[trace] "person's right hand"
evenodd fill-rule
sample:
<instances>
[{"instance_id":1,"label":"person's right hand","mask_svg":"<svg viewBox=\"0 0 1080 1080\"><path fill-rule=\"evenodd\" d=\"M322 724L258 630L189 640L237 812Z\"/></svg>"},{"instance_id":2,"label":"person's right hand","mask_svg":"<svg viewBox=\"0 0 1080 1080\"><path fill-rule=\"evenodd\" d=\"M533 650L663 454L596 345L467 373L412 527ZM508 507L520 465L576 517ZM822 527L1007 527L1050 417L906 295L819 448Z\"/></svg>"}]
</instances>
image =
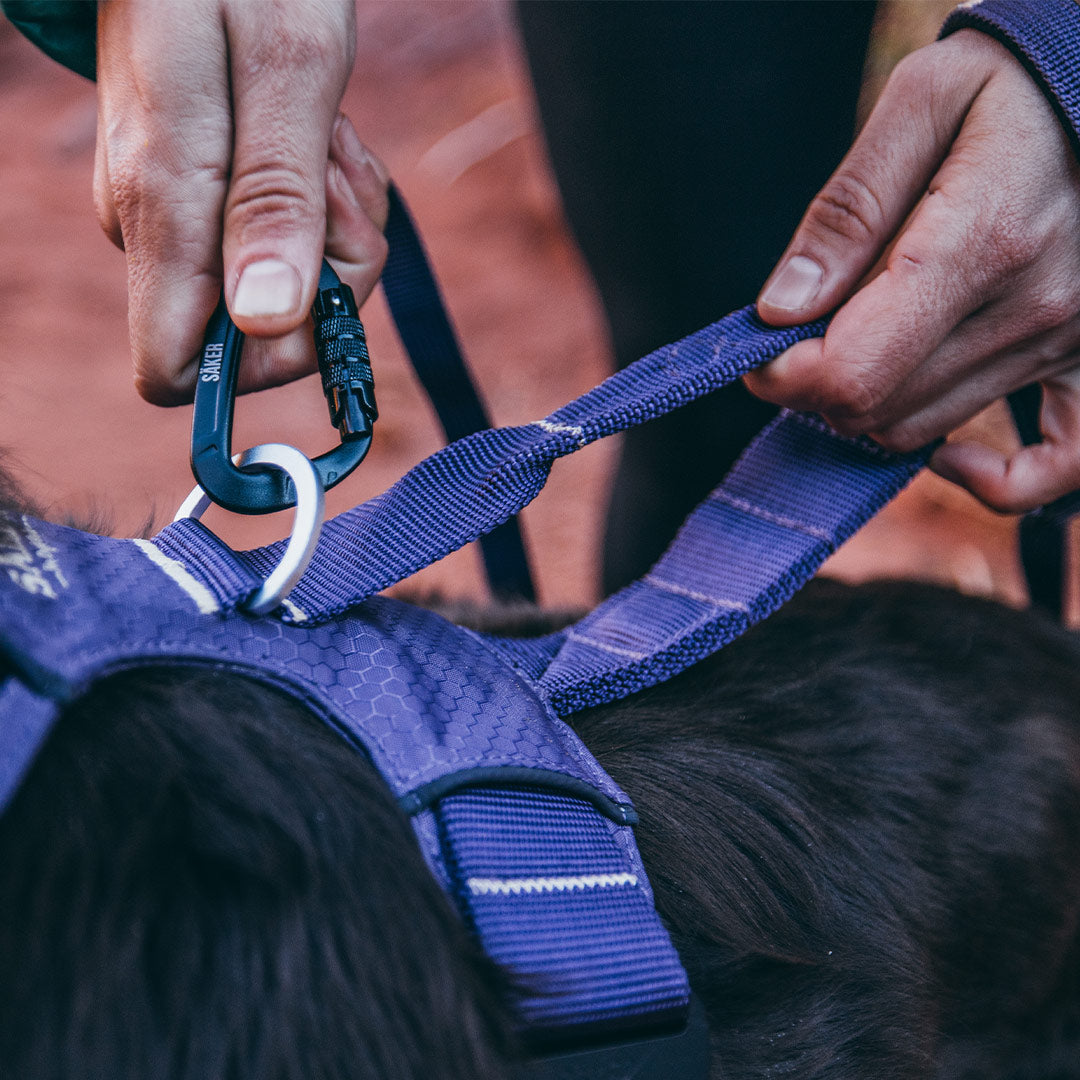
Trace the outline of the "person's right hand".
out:
<instances>
[{"instance_id":1,"label":"person's right hand","mask_svg":"<svg viewBox=\"0 0 1080 1080\"><path fill-rule=\"evenodd\" d=\"M934 454L930 466L999 511L1025 511L1080 487L1080 168L1059 118L1028 73L1003 45L976 30L966 29L914 53L899 64L856 143L809 209L759 298L758 313L771 325L792 325L837 310L823 338L801 342L745 379L752 392L777 404L820 412L844 435L868 434L890 449L907 452L950 432L994 400L1035 380L1043 384L1042 444L1004 453L973 443L948 443Z\"/></svg>"},{"instance_id":2,"label":"person's right hand","mask_svg":"<svg viewBox=\"0 0 1080 1080\"><path fill-rule=\"evenodd\" d=\"M307 320L324 251L361 303L375 285L385 259L386 170L363 146L339 107L353 61L356 16L351 0L309 0L303 4L236 0L187 0L183 3L129 0L99 5L98 62L99 119L94 188L98 217L108 236L127 253L129 326L137 390L151 402L171 405L191 400L205 326L224 286L230 315L248 338L239 370L242 392L282 383L316 370L316 359Z\"/></svg>"}]
</instances>

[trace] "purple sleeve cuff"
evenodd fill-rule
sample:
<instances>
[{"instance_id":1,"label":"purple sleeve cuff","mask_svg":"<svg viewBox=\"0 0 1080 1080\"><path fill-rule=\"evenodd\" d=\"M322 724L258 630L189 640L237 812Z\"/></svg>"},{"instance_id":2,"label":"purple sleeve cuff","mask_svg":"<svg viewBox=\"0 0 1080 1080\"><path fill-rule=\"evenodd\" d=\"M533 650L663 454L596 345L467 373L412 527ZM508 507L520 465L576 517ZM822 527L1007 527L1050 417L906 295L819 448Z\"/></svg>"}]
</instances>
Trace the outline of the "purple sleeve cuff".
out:
<instances>
[{"instance_id":1,"label":"purple sleeve cuff","mask_svg":"<svg viewBox=\"0 0 1080 1080\"><path fill-rule=\"evenodd\" d=\"M1069 136L1075 153L1080 157L1080 6L1073 0L973 0L954 9L945 21L939 36L944 37L959 29L974 28L990 35L1007 47L1024 66L1054 107Z\"/></svg>"}]
</instances>

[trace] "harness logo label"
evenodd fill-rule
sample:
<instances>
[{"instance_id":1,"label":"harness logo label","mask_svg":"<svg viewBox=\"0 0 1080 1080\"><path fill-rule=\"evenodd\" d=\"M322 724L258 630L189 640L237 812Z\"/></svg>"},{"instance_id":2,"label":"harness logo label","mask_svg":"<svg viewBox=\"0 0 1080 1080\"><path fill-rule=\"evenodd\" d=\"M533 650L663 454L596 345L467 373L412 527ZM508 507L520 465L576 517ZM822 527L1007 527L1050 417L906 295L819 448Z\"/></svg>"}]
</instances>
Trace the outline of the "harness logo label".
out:
<instances>
[{"instance_id":1,"label":"harness logo label","mask_svg":"<svg viewBox=\"0 0 1080 1080\"><path fill-rule=\"evenodd\" d=\"M204 382L216 382L220 381L220 376L224 345L223 343L206 344L200 369L200 380Z\"/></svg>"},{"instance_id":2,"label":"harness logo label","mask_svg":"<svg viewBox=\"0 0 1080 1080\"><path fill-rule=\"evenodd\" d=\"M15 585L29 593L56 600L60 590L67 589L69 584L56 558L56 549L47 544L27 520L0 517L0 566Z\"/></svg>"}]
</instances>

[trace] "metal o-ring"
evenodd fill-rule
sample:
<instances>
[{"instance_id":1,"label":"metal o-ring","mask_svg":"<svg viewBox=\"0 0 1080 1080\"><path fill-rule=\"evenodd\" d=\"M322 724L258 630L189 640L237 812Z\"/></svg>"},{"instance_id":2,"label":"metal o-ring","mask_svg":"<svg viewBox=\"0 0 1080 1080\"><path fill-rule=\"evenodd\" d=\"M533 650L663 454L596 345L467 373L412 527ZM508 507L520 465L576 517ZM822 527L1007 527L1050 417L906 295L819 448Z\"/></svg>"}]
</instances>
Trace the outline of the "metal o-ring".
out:
<instances>
[{"instance_id":1,"label":"metal o-ring","mask_svg":"<svg viewBox=\"0 0 1080 1080\"><path fill-rule=\"evenodd\" d=\"M286 444L268 443L255 446L235 456L233 460L238 466L267 465L286 471L293 483L297 497L293 527L281 560L244 607L253 614L265 614L280 605L302 576L314 553L324 520L324 489L313 463L300 450ZM212 502L201 486L196 486L177 511L174 522L185 518L199 519Z\"/></svg>"}]
</instances>

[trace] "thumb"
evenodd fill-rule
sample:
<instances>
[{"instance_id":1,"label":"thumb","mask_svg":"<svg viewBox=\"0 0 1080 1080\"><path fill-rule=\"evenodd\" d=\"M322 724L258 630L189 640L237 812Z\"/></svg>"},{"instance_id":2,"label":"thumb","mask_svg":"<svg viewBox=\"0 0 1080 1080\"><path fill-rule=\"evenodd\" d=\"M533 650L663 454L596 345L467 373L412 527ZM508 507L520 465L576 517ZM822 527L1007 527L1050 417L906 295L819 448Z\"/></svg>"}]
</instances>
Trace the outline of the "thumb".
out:
<instances>
[{"instance_id":1,"label":"thumb","mask_svg":"<svg viewBox=\"0 0 1080 1080\"><path fill-rule=\"evenodd\" d=\"M323 10L313 5L301 21L274 5L255 5L245 16L242 8L228 24L234 121L232 167L224 213L223 263L225 290L230 313L242 332L259 336L280 336L301 325L313 300L326 236L325 183L331 131L351 65L352 29L317 17Z\"/></svg>"},{"instance_id":2,"label":"thumb","mask_svg":"<svg viewBox=\"0 0 1080 1080\"><path fill-rule=\"evenodd\" d=\"M781 259L768 278L758 299L759 316L772 325L790 325L823 316L847 299L887 247L927 187L958 132L967 109L986 79L973 63L948 64L941 54L955 49L951 38L906 57L894 70L868 122L835 173L811 203Z\"/></svg>"}]
</instances>

